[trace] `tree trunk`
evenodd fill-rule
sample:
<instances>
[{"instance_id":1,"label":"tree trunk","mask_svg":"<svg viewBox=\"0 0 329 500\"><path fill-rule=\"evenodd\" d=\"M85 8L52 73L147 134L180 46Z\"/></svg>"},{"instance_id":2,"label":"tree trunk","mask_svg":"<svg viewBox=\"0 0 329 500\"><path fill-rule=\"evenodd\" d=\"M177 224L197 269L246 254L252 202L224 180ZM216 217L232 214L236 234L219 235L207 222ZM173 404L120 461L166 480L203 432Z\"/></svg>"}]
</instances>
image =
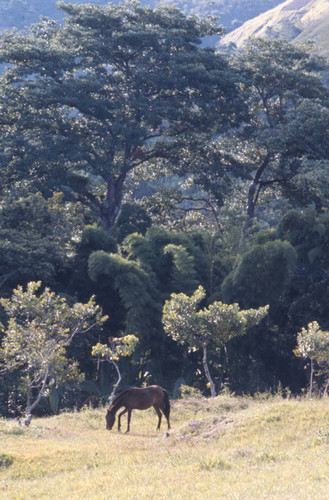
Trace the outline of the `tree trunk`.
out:
<instances>
[{"instance_id":1,"label":"tree trunk","mask_svg":"<svg viewBox=\"0 0 329 500\"><path fill-rule=\"evenodd\" d=\"M329 385L329 379L327 379L324 391L323 392L323 396L327 395L327 393Z\"/></svg>"},{"instance_id":2,"label":"tree trunk","mask_svg":"<svg viewBox=\"0 0 329 500\"><path fill-rule=\"evenodd\" d=\"M107 191L106 198L101 209L101 217L103 229L109 234L111 234L112 230L120 211L122 202L123 194L123 185L127 174L123 173L116 179L113 174L110 174L107 179Z\"/></svg>"},{"instance_id":3,"label":"tree trunk","mask_svg":"<svg viewBox=\"0 0 329 500\"><path fill-rule=\"evenodd\" d=\"M313 387L313 371L314 373L313 364L313 359L311 359L311 365L310 382L310 394L309 392L310 399L312 399Z\"/></svg>"},{"instance_id":4,"label":"tree trunk","mask_svg":"<svg viewBox=\"0 0 329 500\"><path fill-rule=\"evenodd\" d=\"M37 397L35 401L31 405L31 390L30 386L28 389L27 398L27 404L25 416L24 425L29 426L32 418L32 412L34 408L38 405L44 393L48 377L49 370L47 369L44 375L43 381Z\"/></svg>"},{"instance_id":5,"label":"tree trunk","mask_svg":"<svg viewBox=\"0 0 329 500\"><path fill-rule=\"evenodd\" d=\"M112 404L115 396L115 393L120 383L122 378L121 375L119 368L116 362L112 360L109 360L109 363L114 365L118 375L118 377L117 381L113 387L112 392L109 398L109 406L110 408Z\"/></svg>"},{"instance_id":6,"label":"tree trunk","mask_svg":"<svg viewBox=\"0 0 329 500\"><path fill-rule=\"evenodd\" d=\"M26 407L25 416L24 425L28 426L30 424L31 420L31 409L30 411L31 405L31 390L30 385L27 390Z\"/></svg>"},{"instance_id":7,"label":"tree trunk","mask_svg":"<svg viewBox=\"0 0 329 500\"><path fill-rule=\"evenodd\" d=\"M242 246L245 245L248 233L250 230L251 226L255 213L255 209L258 199L260 191L260 181L263 174L270 161L271 155L268 153L258 168L250 185L248 193L247 214L247 219L245 224L243 228L242 241Z\"/></svg>"},{"instance_id":8,"label":"tree trunk","mask_svg":"<svg viewBox=\"0 0 329 500\"><path fill-rule=\"evenodd\" d=\"M207 347L205 344L203 347L203 365L205 374L207 379L209 383L211 393L211 397L216 397L215 385L211 377L208 366L207 361Z\"/></svg>"}]
</instances>

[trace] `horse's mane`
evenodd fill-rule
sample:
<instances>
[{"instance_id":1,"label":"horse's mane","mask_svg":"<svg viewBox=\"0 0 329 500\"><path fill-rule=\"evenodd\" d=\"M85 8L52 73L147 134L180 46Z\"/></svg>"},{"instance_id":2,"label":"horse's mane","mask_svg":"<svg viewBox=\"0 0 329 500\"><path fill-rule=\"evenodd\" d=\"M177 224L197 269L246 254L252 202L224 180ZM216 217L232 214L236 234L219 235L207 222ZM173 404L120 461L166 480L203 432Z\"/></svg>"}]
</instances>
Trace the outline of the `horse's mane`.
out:
<instances>
[{"instance_id":1,"label":"horse's mane","mask_svg":"<svg viewBox=\"0 0 329 500\"><path fill-rule=\"evenodd\" d=\"M125 389L118 394L117 395L111 405L109 409L113 409L120 400L130 389L131 388L126 388L128 389Z\"/></svg>"}]
</instances>

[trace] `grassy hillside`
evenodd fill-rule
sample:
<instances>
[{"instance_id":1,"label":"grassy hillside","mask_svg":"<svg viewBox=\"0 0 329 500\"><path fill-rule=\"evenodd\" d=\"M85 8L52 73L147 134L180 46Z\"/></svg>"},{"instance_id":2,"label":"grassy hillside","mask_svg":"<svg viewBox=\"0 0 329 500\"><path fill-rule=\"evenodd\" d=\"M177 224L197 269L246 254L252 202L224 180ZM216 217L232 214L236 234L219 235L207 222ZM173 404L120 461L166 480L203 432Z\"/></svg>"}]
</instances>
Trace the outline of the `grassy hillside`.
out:
<instances>
[{"instance_id":1,"label":"grassy hillside","mask_svg":"<svg viewBox=\"0 0 329 500\"><path fill-rule=\"evenodd\" d=\"M254 36L275 39L281 38L298 43L301 42L313 41L319 54L329 57L329 41L328 37L329 27L329 0L287 0L274 8L257 16L253 19L248 20L242 26L228 34L220 41L220 46L234 44L238 47L242 46L248 38Z\"/></svg>"},{"instance_id":2,"label":"grassy hillside","mask_svg":"<svg viewBox=\"0 0 329 500\"><path fill-rule=\"evenodd\" d=\"M172 410L172 430L167 437L165 428L156 434L157 419L153 410L133 412L131 433L127 435L105 430L105 410L89 410L32 421L30 428L19 427L16 422L0 421L0 498L5 500L42 498L73 499L203 499L323 499L328 498L328 457L329 445L328 400L284 400L280 398L257 400L221 396L214 399L186 400L174 402Z\"/></svg>"},{"instance_id":3,"label":"grassy hillside","mask_svg":"<svg viewBox=\"0 0 329 500\"><path fill-rule=\"evenodd\" d=\"M306 43L309 39L313 41L316 47L318 52L324 55L329 56L329 13L322 18L322 17L315 22L306 29L301 32L295 39L294 41L298 43Z\"/></svg>"}]
</instances>

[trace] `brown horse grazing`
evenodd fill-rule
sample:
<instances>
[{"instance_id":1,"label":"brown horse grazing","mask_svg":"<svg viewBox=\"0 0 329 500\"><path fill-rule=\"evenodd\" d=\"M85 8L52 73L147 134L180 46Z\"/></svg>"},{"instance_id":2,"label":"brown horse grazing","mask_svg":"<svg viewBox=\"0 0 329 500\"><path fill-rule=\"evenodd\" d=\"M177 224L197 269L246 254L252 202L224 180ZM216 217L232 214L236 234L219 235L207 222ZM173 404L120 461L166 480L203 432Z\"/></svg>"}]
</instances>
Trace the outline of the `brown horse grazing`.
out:
<instances>
[{"instance_id":1,"label":"brown horse grazing","mask_svg":"<svg viewBox=\"0 0 329 500\"><path fill-rule=\"evenodd\" d=\"M115 415L120 408L124 407L124 409L118 416L118 429L120 432L121 425L120 420L122 415L128 412L127 427L126 433L130 431L130 426L131 414L133 409L145 410L153 406L157 413L158 417L158 423L157 430L160 430L162 415L161 410L167 419L168 427L168 431L170 428L170 423L169 419L170 413L170 404L168 392L160 386L154 385L144 388L131 387L125 390L118 395L107 412L106 417L106 429L111 430L115 421Z\"/></svg>"}]
</instances>

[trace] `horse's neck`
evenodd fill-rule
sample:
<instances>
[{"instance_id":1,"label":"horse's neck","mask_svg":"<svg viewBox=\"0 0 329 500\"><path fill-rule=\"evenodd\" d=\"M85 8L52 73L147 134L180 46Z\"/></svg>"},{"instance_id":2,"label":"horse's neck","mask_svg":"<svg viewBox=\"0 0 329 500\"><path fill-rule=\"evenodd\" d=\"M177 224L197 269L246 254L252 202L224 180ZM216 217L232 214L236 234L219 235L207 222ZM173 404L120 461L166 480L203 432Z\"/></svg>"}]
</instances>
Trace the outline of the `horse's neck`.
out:
<instances>
[{"instance_id":1,"label":"horse's neck","mask_svg":"<svg viewBox=\"0 0 329 500\"><path fill-rule=\"evenodd\" d=\"M121 399L120 399L113 402L111 407L109 411L115 415L118 410L123 406Z\"/></svg>"}]
</instances>

